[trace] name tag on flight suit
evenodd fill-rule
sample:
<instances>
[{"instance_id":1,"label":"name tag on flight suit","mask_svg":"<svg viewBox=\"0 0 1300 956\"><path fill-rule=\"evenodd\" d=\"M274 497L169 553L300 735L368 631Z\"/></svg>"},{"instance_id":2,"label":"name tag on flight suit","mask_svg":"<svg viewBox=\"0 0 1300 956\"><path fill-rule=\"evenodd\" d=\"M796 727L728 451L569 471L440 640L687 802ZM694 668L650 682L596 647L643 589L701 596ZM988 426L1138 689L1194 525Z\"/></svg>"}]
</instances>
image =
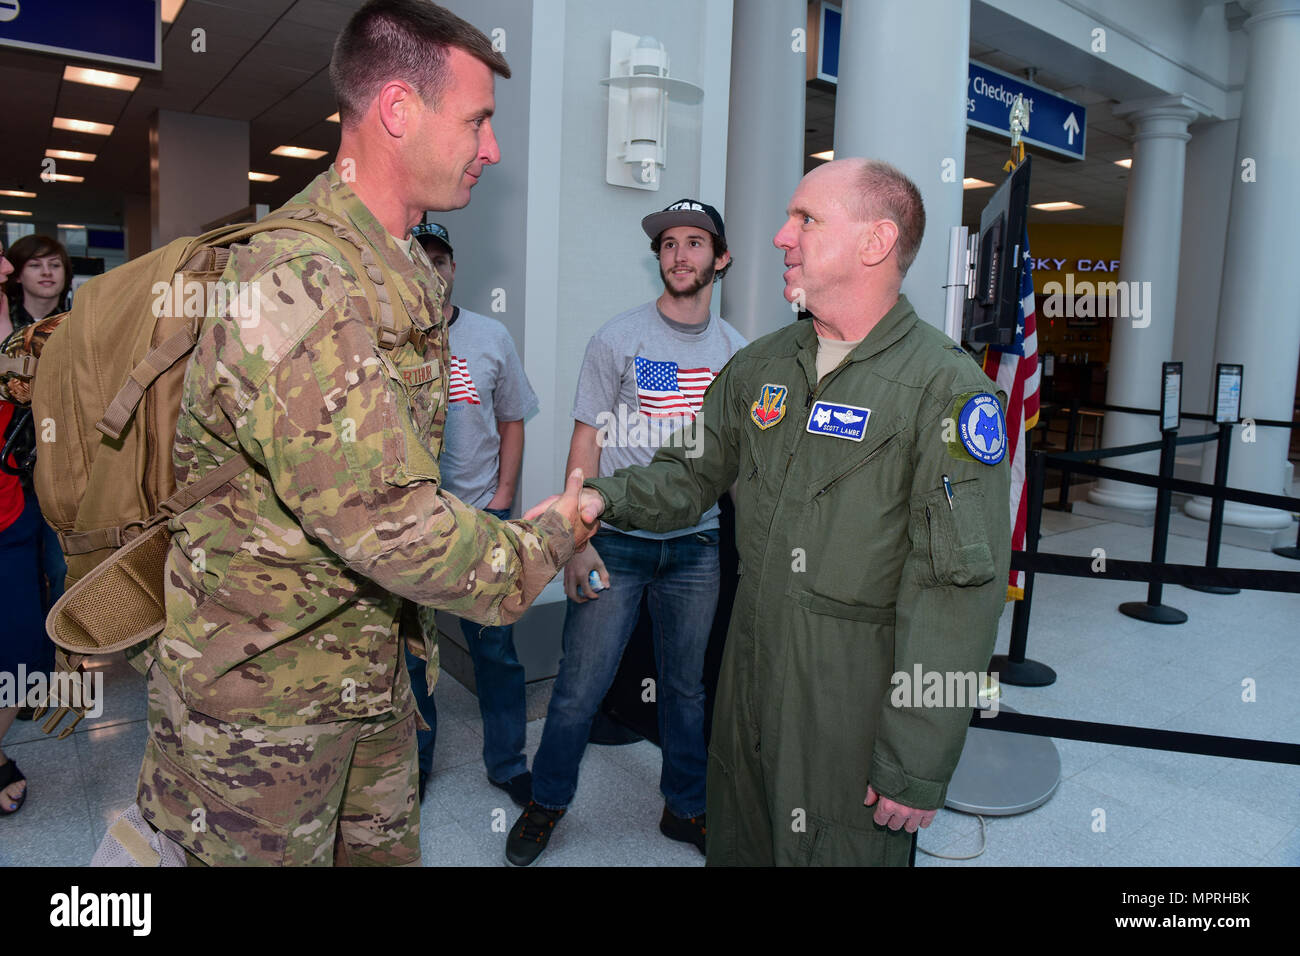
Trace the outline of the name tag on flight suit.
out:
<instances>
[{"instance_id":1,"label":"name tag on flight suit","mask_svg":"<svg viewBox=\"0 0 1300 956\"><path fill-rule=\"evenodd\" d=\"M864 439L866 425L872 410L868 408L818 401L813 406L806 428L809 433L824 435L860 442Z\"/></svg>"}]
</instances>

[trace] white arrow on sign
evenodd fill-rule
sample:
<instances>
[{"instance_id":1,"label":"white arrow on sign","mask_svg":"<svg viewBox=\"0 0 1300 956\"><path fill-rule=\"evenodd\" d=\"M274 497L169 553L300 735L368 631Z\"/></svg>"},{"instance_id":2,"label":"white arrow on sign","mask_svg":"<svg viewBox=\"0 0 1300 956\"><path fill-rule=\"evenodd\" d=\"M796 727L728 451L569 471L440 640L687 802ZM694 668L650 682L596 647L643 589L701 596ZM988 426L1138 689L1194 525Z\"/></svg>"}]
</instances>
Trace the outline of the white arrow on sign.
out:
<instances>
[{"instance_id":1,"label":"white arrow on sign","mask_svg":"<svg viewBox=\"0 0 1300 956\"><path fill-rule=\"evenodd\" d=\"M1067 133L1067 144L1073 146L1073 138L1075 134L1079 132L1080 128L1074 113L1071 111L1063 125L1063 127Z\"/></svg>"}]
</instances>

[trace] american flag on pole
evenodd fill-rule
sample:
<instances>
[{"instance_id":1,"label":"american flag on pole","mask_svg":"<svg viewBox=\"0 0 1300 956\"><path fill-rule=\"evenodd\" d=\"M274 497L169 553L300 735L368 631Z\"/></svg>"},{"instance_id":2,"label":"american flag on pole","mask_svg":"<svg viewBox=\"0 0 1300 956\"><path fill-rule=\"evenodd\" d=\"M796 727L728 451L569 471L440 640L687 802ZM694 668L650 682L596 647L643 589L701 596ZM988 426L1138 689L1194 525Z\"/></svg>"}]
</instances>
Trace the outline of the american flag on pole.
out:
<instances>
[{"instance_id":1,"label":"american flag on pole","mask_svg":"<svg viewBox=\"0 0 1300 956\"><path fill-rule=\"evenodd\" d=\"M649 417L683 417L692 419L701 408L704 394L716 374L708 368L681 369L676 362L650 360L637 355L634 360L639 411Z\"/></svg>"},{"instance_id":2,"label":"american flag on pole","mask_svg":"<svg viewBox=\"0 0 1300 956\"><path fill-rule=\"evenodd\" d=\"M469 372L465 359L453 355L450 360L449 381L449 403L460 402L467 402L473 404L481 404L480 398Z\"/></svg>"},{"instance_id":3,"label":"american flag on pole","mask_svg":"<svg viewBox=\"0 0 1300 956\"><path fill-rule=\"evenodd\" d=\"M1026 435L1038 423L1040 374L1037 353L1035 301L1027 229L1021 244L1023 261L1017 329L1014 341L1010 346L987 348L984 360L984 371L1008 396L1007 415L1007 436L1010 443L1011 481L1010 510L1013 550L1025 550L1028 504L1026 494ZM1010 574L1006 600L1019 600L1024 598L1024 573L1013 569Z\"/></svg>"}]
</instances>

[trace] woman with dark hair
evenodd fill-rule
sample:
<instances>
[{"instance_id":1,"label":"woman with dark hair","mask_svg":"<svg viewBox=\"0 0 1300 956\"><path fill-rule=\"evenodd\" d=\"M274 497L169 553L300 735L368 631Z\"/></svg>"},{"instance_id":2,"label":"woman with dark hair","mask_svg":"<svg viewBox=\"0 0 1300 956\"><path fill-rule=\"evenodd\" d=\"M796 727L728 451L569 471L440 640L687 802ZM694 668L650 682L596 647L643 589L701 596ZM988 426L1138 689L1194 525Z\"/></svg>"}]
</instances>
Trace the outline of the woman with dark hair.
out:
<instances>
[{"instance_id":1,"label":"woman with dark hair","mask_svg":"<svg viewBox=\"0 0 1300 956\"><path fill-rule=\"evenodd\" d=\"M41 235L27 235L12 243L6 256L13 268L13 274L5 281L5 291L9 301L11 328L0 328L0 342L13 329L20 328L67 308L67 296L73 277L70 259L66 249L57 239Z\"/></svg>"},{"instance_id":2,"label":"woman with dark hair","mask_svg":"<svg viewBox=\"0 0 1300 956\"><path fill-rule=\"evenodd\" d=\"M69 308L68 295L73 276L69 254L63 244L56 239L43 235L27 235L12 243L5 257L12 267L12 273L4 281L4 290L8 298L9 318L0 317L0 343L4 342L12 332ZM42 532L41 562L46 582L46 610L63 594L67 568L56 534L46 525ZM30 708L22 708L19 719L31 719Z\"/></svg>"},{"instance_id":3,"label":"woman with dark hair","mask_svg":"<svg viewBox=\"0 0 1300 956\"><path fill-rule=\"evenodd\" d=\"M19 710L17 705L26 694L26 680L19 682L19 672L51 674L54 668L54 646L45 635L41 585L41 542L45 525L41 517L35 496L19 477L0 469L0 604L4 609L4 627L0 631L0 673L11 674L20 700L0 702L0 742L10 728ZM26 800L26 780L16 764L0 750L0 816L16 812ZM0 401L0 434L6 443L13 429L17 408L11 401ZM5 296L0 298L0 339L7 336L12 325ZM9 277L14 270L0 248L0 280ZM8 465L16 470L16 465L11 455Z\"/></svg>"}]
</instances>

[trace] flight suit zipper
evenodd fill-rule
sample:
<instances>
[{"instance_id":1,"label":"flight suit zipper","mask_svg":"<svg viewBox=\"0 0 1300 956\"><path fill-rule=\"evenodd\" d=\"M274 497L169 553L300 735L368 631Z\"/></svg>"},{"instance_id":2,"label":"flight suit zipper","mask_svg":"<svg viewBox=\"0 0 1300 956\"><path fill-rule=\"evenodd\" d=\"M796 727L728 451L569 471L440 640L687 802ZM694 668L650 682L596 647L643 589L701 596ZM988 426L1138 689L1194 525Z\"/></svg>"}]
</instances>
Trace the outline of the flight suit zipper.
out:
<instances>
[{"instance_id":1,"label":"flight suit zipper","mask_svg":"<svg viewBox=\"0 0 1300 956\"><path fill-rule=\"evenodd\" d=\"M831 480L828 484L814 495L814 500L825 494L837 484L863 467L870 462L892 443L895 436L891 436L868 455L845 472Z\"/></svg>"}]
</instances>

